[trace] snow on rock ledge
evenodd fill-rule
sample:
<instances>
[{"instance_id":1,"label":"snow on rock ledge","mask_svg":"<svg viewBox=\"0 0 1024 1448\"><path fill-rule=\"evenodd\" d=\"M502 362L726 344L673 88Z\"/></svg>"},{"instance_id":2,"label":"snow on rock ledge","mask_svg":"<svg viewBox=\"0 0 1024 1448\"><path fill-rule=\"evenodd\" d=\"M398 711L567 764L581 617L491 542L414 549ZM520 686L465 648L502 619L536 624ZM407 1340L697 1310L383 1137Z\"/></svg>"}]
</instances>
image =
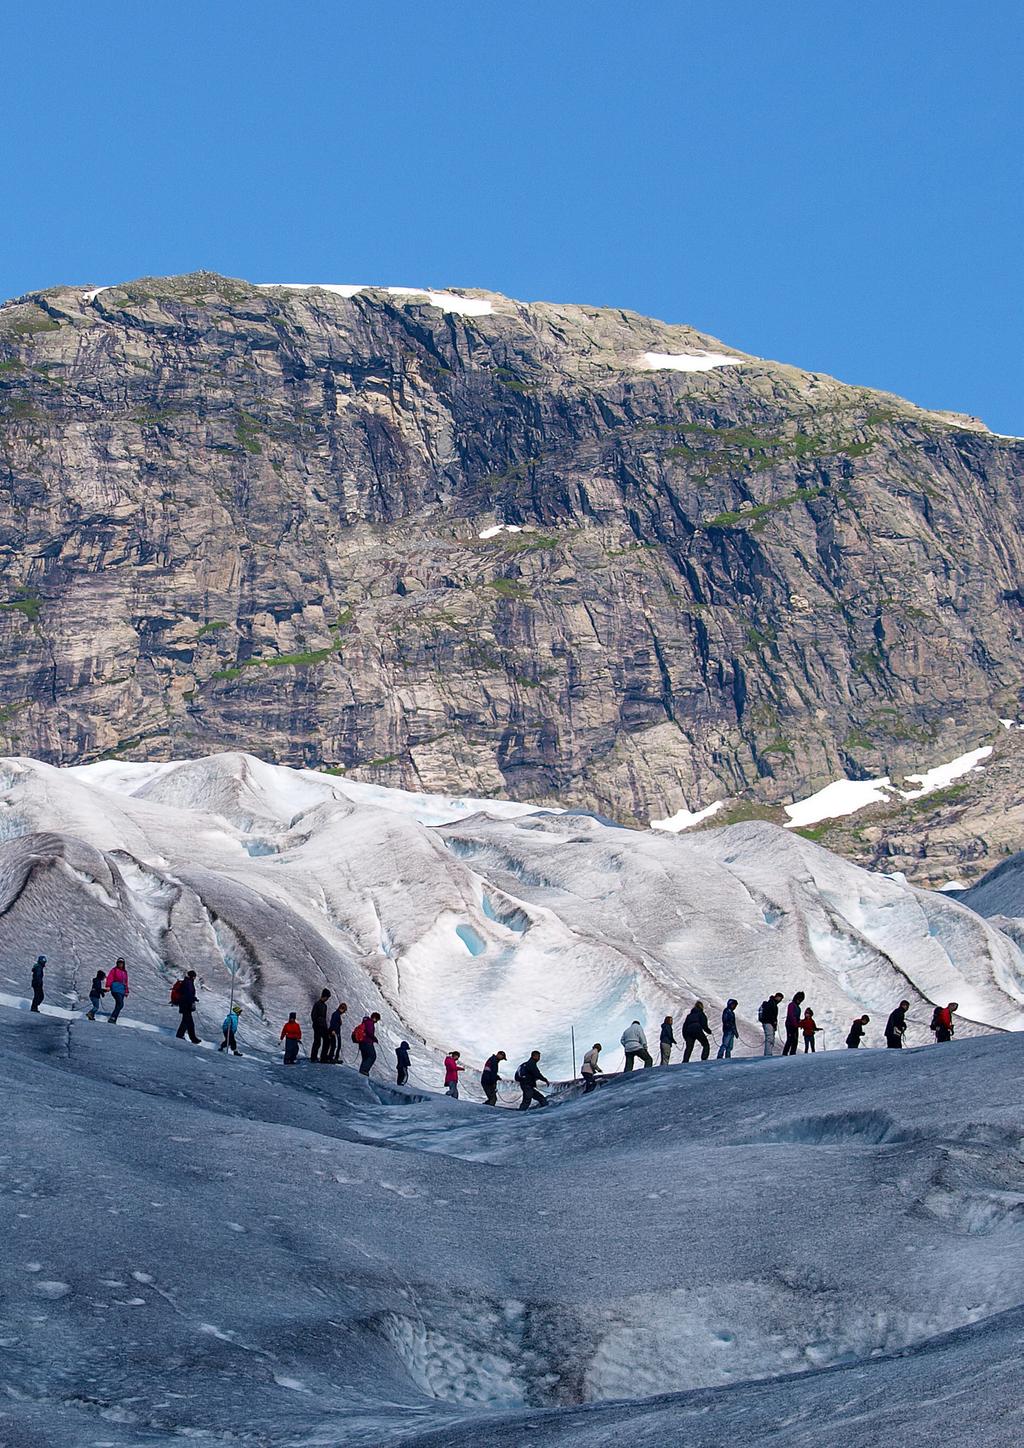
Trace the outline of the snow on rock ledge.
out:
<instances>
[{"instance_id":1,"label":"snow on rock ledge","mask_svg":"<svg viewBox=\"0 0 1024 1448\"><path fill-rule=\"evenodd\" d=\"M701 352L673 354L656 352L647 352L642 355L637 365L644 370L668 370L688 372L706 371L728 366L742 366L746 359L722 353L705 351Z\"/></svg>"}]
</instances>

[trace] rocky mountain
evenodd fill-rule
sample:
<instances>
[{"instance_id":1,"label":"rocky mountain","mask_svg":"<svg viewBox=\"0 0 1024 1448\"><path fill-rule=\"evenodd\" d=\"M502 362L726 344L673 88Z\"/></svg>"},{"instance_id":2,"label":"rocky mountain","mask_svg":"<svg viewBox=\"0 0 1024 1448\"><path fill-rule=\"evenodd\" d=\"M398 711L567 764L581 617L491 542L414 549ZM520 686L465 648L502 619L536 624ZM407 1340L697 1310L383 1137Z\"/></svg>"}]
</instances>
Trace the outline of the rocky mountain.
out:
<instances>
[{"instance_id":1,"label":"rocky mountain","mask_svg":"<svg viewBox=\"0 0 1024 1448\"><path fill-rule=\"evenodd\" d=\"M105 757L160 760L230 748L391 785L582 805L632 824L736 797L772 806L845 776L897 775L981 744L1017 715L1024 681L1024 442L992 435L975 419L923 411L895 397L738 353L702 333L616 310L515 302L493 294L270 287L203 273L92 290L58 286L0 307L0 750L64 764Z\"/></svg>"}]
</instances>

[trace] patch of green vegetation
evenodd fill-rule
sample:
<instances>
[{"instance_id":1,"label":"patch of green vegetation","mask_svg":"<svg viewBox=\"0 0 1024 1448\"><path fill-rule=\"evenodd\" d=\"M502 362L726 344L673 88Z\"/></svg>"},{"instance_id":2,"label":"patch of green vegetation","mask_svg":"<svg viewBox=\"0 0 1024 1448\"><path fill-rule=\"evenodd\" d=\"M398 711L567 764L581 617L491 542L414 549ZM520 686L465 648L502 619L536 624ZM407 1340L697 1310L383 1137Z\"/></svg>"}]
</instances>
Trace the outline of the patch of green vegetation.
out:
<instances>
[{"instance_id":1,"label":"patch of green vegetation","mask_svg":"<svg viewBox=\"0 0 1024 1448\"><path fill-rule=\"evenodd\" d=\"M795 833L812 842L819 842L827 835L834 821L826 821L816 825L804 827L798 827L795 831Z\"/></svg>"},{"instance_id":2,"label":"patch of green vegetation","mask_svg":"<svg viewBox=\"0 0 1024 1448\"><path fill-rule=\"evenodd\" d=\"M329 627L333 630L339 629L350 623L353 617L353 610L352 606L348 606L340 612L337 618Z\"/></svg>"},{"instance_id":3,"label":"patch of green vegetation","mask_svg":"<svg viewBox=\"0 0 1024 1448\"><path fill-rule=\"evenodd\" d=\"M7 612L17 611L23 614L27 620L34 623L38 620L43 602L39 596L26 590L22 590L10 601L0 605L0 610Z\"/></svg>"},{"instance_id":4,"label":"patch of green vegetation","mask_svg":"<svg viewBox=\"0 0 1024 1448\"><path fill-rule=\"evenodd\" d=\"M876 747L873 739L862 730L852 729L842 741L841 748L849 750L872 750Z\"/></svg>"},{"instance_id":5,"label":"patch of green vegetation","mask_svg":"<svg viewBox=\"0 0 1024 1448\"><path fill-rule=\"evenodd\" d=\"M764 755L792 756L793 752L792 746L789 740L781 736L777 736L764 746L761 747L759 752Z\"/></svg>"},{"instance_id":6,"label":"patch of green vegetation","mask_svg":"<svg viewBox=\"0 0 1024 1448\"><path fill-rule=\"evenodd\" d=\"M10 375L23 373L27 370L24 364L16 359L10 359L0 362L0 375Z\"/></svg>"},{"instance_id":7,"label":"patch of green vegetation","mask_svg":"<svg viewBox=\"0 0 1024 1448\"><path fill-rule=\"evenodd\" d=\"M851 662L854 672L864 675L881 671L883 664L876 646L871 649L854 654Z\"/></svg>"},{"instance_id":8,"label":"patch of green vegetation","mask_svg":"<svg viewBox=\"0 0 1024 1448\"><path fill-rule=\"evenodd\" d=\"M306 667L318 664L340 651L342 645L337 644L324 649L251 658L239 661L237 664L215 672L210 676L212 680L235 680L245 671L256 668L297 667Z\"/></svg>"},{"instance_id":9,"label":"patch of green vegetation","mask_svg":"<svg viewBox=\"0 0 1024 1448\"><path fill-rule=\"evenodd\" d=\"M34 403L28 399L18 398L6 402L0 410L0 419L16 422L41 422L45 416L44 412Z\"/></svg>"},{"instance_id":10,"label":"patch of green vegetation","mask_svg":"<svg viewBox=\"0 0 1024 1448\"><path fill-rule=\"evenodd\" d=\"M0 330L16 336L25 337L59 330L60 324L37 305L31 303L13 308L6 314L0 314Z\"/></svg>"},{"instance_id":11,"label":"patch of green vegetation","mask_svg":"<svg viewBox=\"0 0 1024 1448\"><path fill-rule=\"evenodd\" d=\"M215 620L208 622L201 626L197 633L197 638L202 638L230 627L229 621Z\"/></svg>"},{"instance_id":12,"label":"patch of green vegetation","mask_svg":"<svg viewBox=\"0 0 1024 1448\"><path fill-rule=\"evenodd\" d=\"M317 767L318 772L337 777L345 775L347 771L345 766L339 765L330 765L322 764Z\"/></svg>"},{"instance_id":13,"label":"patch of green vegetation","mask_svg":"<svg viewBox=\"0 0 1024 1448\"><path fill-rule=\"evenodd\" d=\"M747 628L746 636L748 644L752 647L759 648L776 642L777 638L776 630L769 628L763 631L754 626Z\"/></svg>"},{"instance_id":14,"label":"patch of green vegetation","mask_svg":"<svg viewBox=\"0 0 1024 1448\"><path fill-rule=\"evenodd\" d=\"M625 556L638 552L656 550L659 545L655 543L639 542L616 549L604 549L606 558L613 558ZM702 607L702 605L690 605L694 607Z\"/></svg>"},{"instance_id":15,"label":"patch of green vegetation","mask_svg":"<svg viewBox=\"0 0 1024 1448\"><path fill-rule=\"evenodd\" d=\"M398 754L391 754L364 761L360 767L365 768L376 768L388 766L398 761L400 757Z\"/></svg>"},{"instance_id":16,"label":"patch of green vegetation","mask_svg":"<svg viewBox=\"0 0 1024 1448\"><path fill-rule=\"evenodd\" d=\"M500 386L519 393L530 393L539 390L540 384L526 382L507 369L498 367L495 372L495 377Z\"/></svg>"},{"instance_id":17,"label":"patch of green vegetation","mask_svg":"<svg viewBox=\"0 0 1024 1448\"><path fill-rule=\"evenodd\" d=\"M714 828L751 821L764 821L780 823L783 817L782 812L778 807L751 802L742 801L718 813L702 824L701 828Z\"/></svg>"},{"instance_id":18,"label":"patch of green vegetation","mask_svg":"<svg viewBox=\"0 0 1024 1448\"><path fill-rule=\"evenodd\" d=\"M529 591L520 581L507 578L498 578L488 582L486 586L490 588L502 598L512 600L525 600L531 596Z\"/></svg>"},{"instance_id":19,"label":"patch of green vegetation","mask_svg":"<svg viewBox=\"0 0 1024 1448\"><path fill-rule=\"evenodd\" d=\"M563 540L556 535L528 532L519 534L500 533L494 539L485 541L496 544L502 551L512 554L528 553L558 548Z\"/></svg>"},{"instance_id":20,"label":"patch of green vegetation","mask_svg":"<svg viewBox=\"0 0 1024 1448\"><path fill-rule=\"evenodd\" d=\"M908 801L907 806L913 813L925 813L956 802L966 794L970 788L969 781L963 781L932 792L918 799Z\"/></svg>"},{"instance_id":21,"label":"patch of green vegetation","mask_svg":"<svg viewBox=\"0 0 1024 1448\"><path fill-rule=\"evenodd\" d=\"M235 435L238 442L248 453L255 455L262 453L262 446L259 440L262 427L258 419L244 411L240 411L236 421Z\"/></svg>"},{"instance_id":22,"label":"patch of green vegetation","mask_svg":"<svg viewBox=\"0 0 1024 1448\"><path fill-rule=\"evenodd\" d=\"M875 440L865 440L853 443L841 449L844 454L849 457L854 458L864 455L872 450L875 445Z\"/></svg>"},{"instance_id":23,"label":"patch of green vegetation","mask_svg":"<svg viewBox=\"0 0 1024 1448\"><path fill-rule=\"evenodd\" d=\"M758 521L777 511L802 503L808 502L821 496L825 490L821 487L807 487L797 489L781 497L742 511L727 511L704 521L704 528L721 528L734 527L740 524Z\"/></svg>"},{"instance_id":24,"label":"patch of green vegetation","mask_svg":"<svg viewBox=\"0 0 1024 1448\"><path fill-rule=\"evenodd\" d=\"M32 701L26 700L22 700L0 707L0 723L4 723L10 720L18 713L30 707Z\"/></svg>"}]
</instances>

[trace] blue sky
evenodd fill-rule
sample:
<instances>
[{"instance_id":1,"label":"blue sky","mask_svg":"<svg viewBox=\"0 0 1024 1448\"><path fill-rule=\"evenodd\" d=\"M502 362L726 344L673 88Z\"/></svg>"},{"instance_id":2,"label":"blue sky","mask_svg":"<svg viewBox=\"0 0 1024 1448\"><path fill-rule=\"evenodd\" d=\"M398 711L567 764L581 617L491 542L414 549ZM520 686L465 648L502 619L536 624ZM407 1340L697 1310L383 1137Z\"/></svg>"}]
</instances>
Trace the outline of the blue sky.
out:
<instances>
[{"instance_id":1,"label":"blue sky","mask_svg":"<svg viewBox=\"0 0 1024 1448\"><path fill-rule=\"evenodd\" d=\"M1024 8L1019 3L867 0L694 0L477 0L277 1L205 0L0 4L5 175L0 233L0 296L63 282L102 283L204 267L251 279L488 287L517 296L620 306L699 327L742 349L901 393L924 405L975 412L999 432L1024 433L1022 256Z\"/></svg>"}]
</instances>

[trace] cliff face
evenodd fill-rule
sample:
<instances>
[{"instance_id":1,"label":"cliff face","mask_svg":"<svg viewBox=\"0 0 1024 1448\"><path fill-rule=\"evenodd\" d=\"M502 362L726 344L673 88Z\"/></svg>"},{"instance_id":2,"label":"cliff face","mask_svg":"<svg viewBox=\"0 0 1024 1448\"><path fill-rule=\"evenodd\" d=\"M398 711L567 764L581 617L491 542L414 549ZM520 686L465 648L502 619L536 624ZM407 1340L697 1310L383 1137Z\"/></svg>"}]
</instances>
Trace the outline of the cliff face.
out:
<instances>
[{"instance_id":1,"label":"cliff face","mask_svg":"<svg viewBox=\"0 0 1024 1448\"><path fill-rule=\"evenodd\" d=\"M701 371L645 370L642 354L722 352L714 339L627 313L470 294L469 316L418 296L273 289L200 273L89 292L59 287L0 307L0 751L67 763L112 754L160 759L238 747L281 762L337 767L390 784L584 804L631 822L743 793L778 801L842 775L898 772L971 746L1018 709L1022 672L1024 443L994 437L973 420L919 411L896 398L754 358Z\"/></svg>"}]
</instances>

